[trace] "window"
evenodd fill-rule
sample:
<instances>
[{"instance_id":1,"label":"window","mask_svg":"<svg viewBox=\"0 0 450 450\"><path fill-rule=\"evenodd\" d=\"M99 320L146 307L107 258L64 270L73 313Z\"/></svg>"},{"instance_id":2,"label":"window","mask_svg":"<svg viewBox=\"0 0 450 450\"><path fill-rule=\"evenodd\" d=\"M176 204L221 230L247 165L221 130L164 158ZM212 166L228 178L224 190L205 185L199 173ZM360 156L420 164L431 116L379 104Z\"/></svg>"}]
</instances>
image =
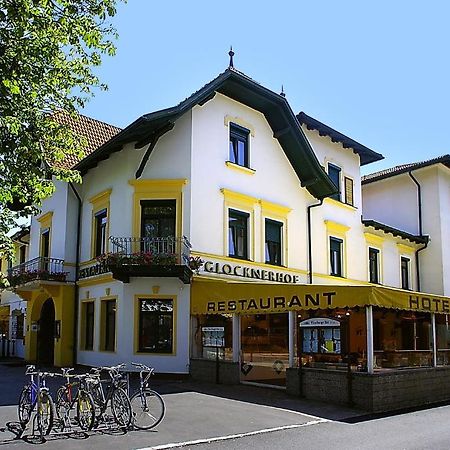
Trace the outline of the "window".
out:
<instances>
[{"instance_id":1,"label":"window","mask_svg":"<svg viewBox=\"0 0 450 450\"><path fill-rule=\"evenodd\" d=\"M401 281L402 289L408 290L410 289L409 276L409 268L410 262L409 258L403 257L401 257Z\"/></svg>"},{"instance_id":2,"label":"window","mask_svg":"<svg viewBox=\"0 0 450 450\"><path fill-rule=\"evenodd\" d=\"M95 257L99 256L106 253L107 229L107 208L95 213Z\"/></svg>"},{"instance_id":3,"label":"window","mask_svg":"<svg viewBox=\"0 0 450 450\"><path fill-rule=\"evenodd\" d=\"M282 241L281 237L283 224L280 222L269 219L265 219L265 257L266 263L277 265L282 265Z\"/></svg>"},{"instance_id":4,"label":"window","mask_svg":"<svg viewBox=\"0 0 450 450\"><path fill-rule=\"evenodd\" d=\"M340 239L334 237L330 237L330 274L334 276L342 276L342 247L343 241Z\"/></svg>"},{"instance_id":5,"label":"window","mask_svg":"<svg viewBox=\"0 0 450 450\"><path fill-rule=\"evenodd\" d=\"M141 200L141 236L144 237L154 238L161 237L175 237L176 215L176 200Z\"/></svg>"},{"instance_id":6,"label":"window","mask_svg":"<svg viewBox=\"0 0 450 450\"><path fill-rule=\"evenodd\" d=\"M353 181L352 179L348 177L344 177L345 200L345 203L349 205L354 206L354 200L353 185Z\"/></svg>"},{"instance_id":7,"label":"window","mask_svg":"<svg viewBox=\"0 0 450 450\"><path fill-rule=\"evenodd\" d=\"M229 211L229 256L232 257L244 259L248 259L248 222L249 214L231 209Z\"/></svg>"},{"instance_id":8,"label":"window","mask_svg":"<svg viewBox=\"0 0 450 450\"><path fill-rule=\"evenodd\" d=\"M331 180L335 185L337 187L338 191L337 193L329 197L339 201L340 201L340 192L341 188L340 183L341 169L338 167L332 164L328 164L328 174Z\"/></svg>"},{"instance_id":9,"label":"window","mask_svg":"<svg viewBox=\"0 0 450 450\"><path fill-rule=\"evenodd\" d=\"M93 300L88 302L83 302L82 305L83 310L82 311L82 316L84 325L83 336L84 342L83 340L82 348L85 350L93 350L94 332L94 304Z\"/></svg>"},{"instance_id":10,"label":"window","mask_svg":"<svg viewBox=\"0 0 450 450\"><path fill-rule=\"evenodd\" d=\"M246 129L236 124L230 123L229 153L229 158L231 162L242 166L249 167L249 130Z\"/></svg>"},{"instance_id":11,"label":"window","mask_svg":"<svg viewBox=\"0 0 450 450\"><path fill-rule=\"evenodd\" d=\"M115 345L116 323L116 300L102 300L103 318L103 332L102 347L101 345L103 351L115 351Z\"/></svg>"},{"instance_id":12,"label":"window","mask_svg":"<svg viewBox=\"0 0 450 450\"><path fill-rule=\"evenodd\" d=\"M379 282L379 250L374 248L369 248L369 282L378 284Z\"/></svg>"},{"instance_id":13,"label":"window","mask_svg":"<svg viewBox=\"0 0 450 450\"><path fill-rule=\"evenodd\" d=\"M41 231L41 256L44 257L49 257L50 237L50 229L48 228L46 229Z\"/></svg>"},{"instance_id":14,"label":"window","mask_svg":"<svg viewBox=\"0 0 450 450\"><path fill-rule=\"evenodd\" d=\"M19 250L19 264L21 264L25 262L26 260L26 246L24 245L22 245Z\"/></svg>"},{"instance_id":15,"label":"window","mask_svg":"<svg viewBox=\"0 0 450 450\"><path fill-rule=\"evenodd\" d=\"M173 353L173 314L174 304L173 299L140 299L139 300L139 329L138 352L163 353Z\"/></svg>"}]
</instances>

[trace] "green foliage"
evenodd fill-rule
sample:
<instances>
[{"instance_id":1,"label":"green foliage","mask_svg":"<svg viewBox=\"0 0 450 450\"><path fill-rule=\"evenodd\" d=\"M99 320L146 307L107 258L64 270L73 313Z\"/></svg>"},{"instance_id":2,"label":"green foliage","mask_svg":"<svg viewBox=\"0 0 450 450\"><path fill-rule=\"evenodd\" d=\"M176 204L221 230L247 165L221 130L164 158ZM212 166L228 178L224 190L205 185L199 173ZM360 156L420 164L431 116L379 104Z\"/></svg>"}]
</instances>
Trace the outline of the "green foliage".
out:
<instances>
[{"instance_id":1,"label":"green foliage","mask_svg":"<svg viewBox=\"0 0 450 450\"><path fill-rule=\"evenodd\" d=\"M116 33L109 20L116 12L116 0L0 0L0 252L7 256L11 254L11 244L5 235L19 215L25 216L36 211L42 201L54 192L54 180L79 181L79 174L63 167L62 162L67 155L82 157L85 144L68 126L58 122L57 117L61 112L74 115L78 109L82 108L97 88L106 89L94 73L95 67L101 64L102 55L114 55Z\"/></svg>"}]
</instances>

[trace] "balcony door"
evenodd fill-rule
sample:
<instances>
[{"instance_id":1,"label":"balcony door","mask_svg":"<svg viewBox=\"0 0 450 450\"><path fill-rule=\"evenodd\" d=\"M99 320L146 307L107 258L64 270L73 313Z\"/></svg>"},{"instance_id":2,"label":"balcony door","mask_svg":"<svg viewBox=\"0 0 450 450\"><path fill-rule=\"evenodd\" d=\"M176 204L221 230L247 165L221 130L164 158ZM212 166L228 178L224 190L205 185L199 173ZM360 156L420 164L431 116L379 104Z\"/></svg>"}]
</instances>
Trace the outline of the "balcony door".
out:
<instances>
[{"instance_id":1,"label":"balcony door","mask_svg":"<svg viewBox=\"0 0 450 450\"><path fill-rule=\"evenodd\" d=\"M161 238L176 237L176 200L143 200L141 203L141 237L150 238Z\"/></svg>"}]
</instances>

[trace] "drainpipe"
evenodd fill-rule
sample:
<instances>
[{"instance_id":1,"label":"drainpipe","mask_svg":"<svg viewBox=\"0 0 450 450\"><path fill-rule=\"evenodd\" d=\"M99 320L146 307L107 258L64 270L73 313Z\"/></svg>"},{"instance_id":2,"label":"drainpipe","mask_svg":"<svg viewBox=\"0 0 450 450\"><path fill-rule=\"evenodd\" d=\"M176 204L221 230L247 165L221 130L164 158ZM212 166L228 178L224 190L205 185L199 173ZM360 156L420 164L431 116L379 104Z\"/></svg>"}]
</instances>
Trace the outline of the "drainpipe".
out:
<instances>
[{"instance_id":1,"label":"drainpipe","mask_svg":"<svg viewBox=\"0 0 450 450\"><path fill-rule=\"evenodd\" d=\"M423 229L422 206L422 197L421 186L418 181L414 176L410 170L408 174L415 184L416 184L417 188L418 215L419 227L419 235L423 238ZM417 291L421 292L420 273L419 252L427 248L429 242L425 242L424 246L419 249L415 252L416 269L417 287Z\"/></svg>"},{"instance_id":2,"label":"drainpipe","mask_svg":"<svg viewBox=\"0 0 450 450\"><path fill-rule=\"evenodd\" d=\"M77 360L78 330L78 300L79 292L78 279L80 256L80 241L81 221L81 217L82 199L73 185L71 181L69 184L78 201L77 225L76 246L75 276L75 285L74 294L75 298L74 303L74 330L73 337L74 341L73 348L73 365L75 365Z\"/></svg>"},{"instance_id":3,"label":"drainpipe","mask_svg":"<svg viewBox=\"0 0 450 450\"><path fill-rule=\"evenodd\" d=\"M312 248L311 225L311 210L312 208L321 206L323 203L323 198L321 198L319 202L320 203L309 205L307 208L307 223L308 245L308 284L312 284L313 282L313 265Z\"/></svg>"}]
</instances>

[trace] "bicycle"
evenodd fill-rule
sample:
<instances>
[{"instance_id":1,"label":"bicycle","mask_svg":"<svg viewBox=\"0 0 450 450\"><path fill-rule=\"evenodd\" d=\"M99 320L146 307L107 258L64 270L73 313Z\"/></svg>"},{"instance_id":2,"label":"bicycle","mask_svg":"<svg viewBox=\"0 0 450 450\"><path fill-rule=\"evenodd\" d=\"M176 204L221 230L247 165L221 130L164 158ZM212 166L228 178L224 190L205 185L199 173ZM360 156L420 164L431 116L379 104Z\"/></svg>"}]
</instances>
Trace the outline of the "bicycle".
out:
<instances>
[{"instance_id":1,"label":"bicycle","mask_svg":"<svg viewBox=\"0 0 450 450\"><path fill-rule=\"evenodd\" d=\"M133 424L137 429L144 430L150 429L158 425L163 419L165 412L165 404L163 399L160 394L149 388L149 379L154 372L154 368L151 368L143 364L131 363L135 367L140 368L139 374L140 378L140 385L139 387L130 399L130 401L133 413ZM145 376L143 375L148 372Z\"/></svg>"},{"instance_id":2,"label":"bicycle","mask_svg":"<svg viewBox=\"0 0 450 450\"><path fill-rule=\"evenodd\" d=\"M19 398L18 411L18 416L20 425L23 431L29 422L33 411L36 407L36 414L33 420L33 434L35 429L35 420L41 439L45 435L49 434L53 426L54 414L54 405L53 400L46 385L45 378L54 375L53 373L36 371L34 365L27 366L25 374L30 376L30 382L24 386Z\"/></svg>"},{"instance_id":3,"label":"bicycle","mask_svg":"<svg viewBox=\"0 0 450 450\"><path fill-rule=\"evenodd\" d=\"M91 369L91 374L85 379L86 389L91 395L95 405L99 412L95 414L97 423L103 420L106 422L106 410L110 404L113 417L115 421L121 428L129 429L132 419L132 411L130 401L128 395L122 387L122 376L120 372L121 368L125 367L125 363L117 366L102 367ZM100 377L101 371L107 371L111 379L111 383L108 386L105 394Z\"/></svg>"},{"instance_id":4,"label":"bicycle","mask_svg":"<svg viewBox=\"0 0 450 450\"><path fill-rule=\"evenodd\" d=\"M66 383L58 389L56 399L56 412L60 424L61 430L67 429L71 429L73 421L70 415L76 404L76 419L75 423L78 424L83 431L88 431L92 429L95 423L95 409L94 402L91 395L85 390L83 381L89 375L70 375L70 372L74 370L73 368L62 368L62 377L66 378ZM79 388L74 395L73 391L74 386ZM74 378L80 380L74 383L70 381Z\"/></svg>"}]
</instances>

